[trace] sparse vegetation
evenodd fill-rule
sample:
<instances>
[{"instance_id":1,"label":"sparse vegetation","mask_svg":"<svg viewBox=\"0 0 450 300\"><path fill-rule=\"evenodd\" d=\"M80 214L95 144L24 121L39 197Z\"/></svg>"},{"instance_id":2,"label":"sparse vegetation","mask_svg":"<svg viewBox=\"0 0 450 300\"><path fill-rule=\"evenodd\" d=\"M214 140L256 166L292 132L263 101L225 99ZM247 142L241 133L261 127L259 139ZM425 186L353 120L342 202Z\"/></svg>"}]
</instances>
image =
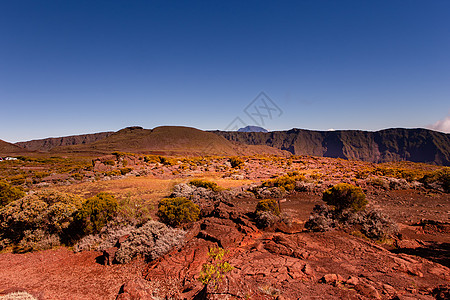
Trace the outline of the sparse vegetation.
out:
<instances>
[{"instance_id":1,"label":"sparse vegetation","mask_svg":"<svg viewBox=\"0 0 450 300\"><path fill-rule=\"evenodd\" d=\"M72 194L44 191L20 199L12 202L0 209L0 235L1 239L7 239L11 245L20 245L20 251L37 250L33 245L39 245L39 242L45 239L51 240L54 245L56 239L64 238L66 231L74 220L75 214L81 207L81 198Z\"/></svg>"},{"instance_id":2,"label":"sparse vegetation","mask_svg":"<svg viewBox=\"0 0 450 300\"><path fill-rule=\"evenodd\" d=\"M108 193L102 192L95 196L90 198L83 202L82 206L76 217L79 224L83 228L85 234L97 233L106 225L108 221L112 220L117 213L118 209L118 203L114 196Z\"/></svg>"},{"instance_id":3,"label":"sparse vegetation","mask_svg":"<svg viewBox=\"0 0 450 300\"><path fill-rule=\"evenodd\" d=\"M114 166L115 165L115 161L111 160L107 160L103 162L105 165Z\"/></svg>"},{"instance_id":4,"label":"sparse vegetation","mask_svg":"<svg viewBox=\"0 0 450 300\"><path fill-rule=\"evenodd\" d=\"M230 163L232 168L239 168L244 164L245 160L240 157L232 157L228 160Z\"/></svg>"},{"instance_id":5,"label":"sparse vegetation","mask_svg":"<svg viewBox=\"0 0 450 300\"><path fill-rule=\"evenodd\" d=\"M280 176L270 180L264 181L261 185L261 187L276 187L280 188L285 191L292 191L295 189L297 180L298 181L304 181L307 179L302 175L300 175L296 172L292 172L282 176Z\"/></svg>"},{"instance_id":6,"label":"sparse vegetation","mask_svg":"<svg viewBox=\"0 0 450 300\"><path fill-rule=\"evenodd\" d=\"M8 183L6 181L0 180L0 207L4 206L11 202L19 199L25 196L25 192L21 189L17 187L12 186Z\"/></svg>"},{"instance_id":7,"label":"sparse vegetation","mask_svg":"<svg viewBox=\"0 0 450 300\"><path fill-rule=\"evenodd\" d=\"M227 252L224 248L214 247L209 249L208 253L209 261L208 263L203 264L202 269L199 275L198 280L205 285L211 285L217 287L217 284L222 281L225 274L233 270L235 268L228 262L223 260L224 256Z\"/></svg>"},{"instance_id":8,"label":"sparse vegetation","mask_svg":"<svg viewBox=\"0 0 450 300\"><path fill-rule=\"evenodd\" d=\"M367 199L366 201L365 195L361 188L353 185L344 183L340 183L323 192L323 199L327 204L335 207L337 211L342 211L346 209L351 209L355 211L363 210L367 204Z\"/></svg>"},{"instance_id":9,"label":"sparse vegetation","mask_svg":"<svg viewBox=\"0 0 450 300\"><path fill-rule=\"evenodd\" d=\"M129 167L123 167L125 168L121 168L120 171L121 175L125 175L132 171L133 169Z\"/></svg>"},{"instance_id":10,"label":"sparse vegetation","mask_svg":"<svg viewBox=\"0 0 450 300\"><path fill-rule=\"evenodd\" d=\"M194 179L189 182L190 185L198 187L201 187L212 190L212 191L217 192L222 190L223 189L219 187L217 183L210 181L199 179Z\"/></svg>"},{"instance_id":11,"label":"sparse vegetation","mask_svg":"<svg viewBox=\"0 0 450 300\"><path fill-rule=\"evenodd\" d=\"M378 210L365 210L367 202L364 194L360 188L349 184L338 184L325 191L323 195L323 200L329 205L316 205L309 219L305 224L305 228L314 231L326 231L335 228L341 228L355 232L359 232L368 238L376 240L383 240L397 232L397 225L386 215Z\"/></svg>"},{"instance_id":12,"label":"sparse vegetation","mask_svg":"<svg viewBox=\"0 0 450 300\"><path fill-rule=\"evenodd\" d=\"M441 169L440 169L430 173L424 176L420 181L424 183L428 186L432 186L434 184L442 187L442 188L446 193L450 193L450 167L446 167Z\"/></svg>"},{"instance_id":13,"label":"sparse vegetation","mask_svg":"<svg viewBox=\"0 0 450 300\"><path fill-rule=\"evenodd\" d=\"M312 231L316 231L321 232L330 230L336 227L336 223L335 216L330 208L326 205L315 205L312 213L309 219L305 224L305 228Z\"/></svg>"},{"instance_id":14,"label":"sparse vegetation","mask_svg":"<svg viewBox=\"0 0 450 300\"><path fill-rule=\"evenodd\" d=\"M149 221L141 227L136 229L130 233L130 237L126 241L122 243L116 254L115 259L120 263L126 263L138 256L142 256L148 260L153 260L166 253L172 248L180 245L183 241L185 234L185 232L179 229L170 228L159 222L153 221Z\"/></svg>"},{"instance_id":15,"label":"sparse vegetation","mask_svg":"<svg viewBox=\"0 0 450 300\"><path fill-rule=\"evenodd\" d=\"M175 198L167 198L163 199L159 202L157 215L163 223L168 224L172 226L177 226L181 224L197 221L199 217L200 211L199 207L190 200L183 197L177 197Z\"/></svg>"},{"instance_id":16,"label":"sparse vegetation","mask_svg":"<svg viewBox=\"0 0 450 300\"><path fill-rule=\"evenodd\" d=\"M273 199L262 199L264 200L260 200L257 204L255 211L257 214L261 212L269 212L277 216L281 215L280 214L280 212L277 201Z\"/></svg>"}]
</instances>

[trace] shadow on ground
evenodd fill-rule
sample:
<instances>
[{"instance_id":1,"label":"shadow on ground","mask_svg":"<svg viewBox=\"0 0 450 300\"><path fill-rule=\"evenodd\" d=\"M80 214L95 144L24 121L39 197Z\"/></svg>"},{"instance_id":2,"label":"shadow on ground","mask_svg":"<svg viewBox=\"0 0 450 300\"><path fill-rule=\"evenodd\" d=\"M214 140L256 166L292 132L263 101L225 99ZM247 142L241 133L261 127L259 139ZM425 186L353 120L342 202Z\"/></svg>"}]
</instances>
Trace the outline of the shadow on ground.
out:
<instances>
[{"instance_id":1,"label":"shadow on ground","mask_svg":"<svg viewBox=\"0 0 450 300\"><path fill-rule=\"evenodd\" d=\"M428 242L426 246L415 248L403 248L391 250L392 253L404 253L409 255L413 255L425 258L434 262L438 263L447 267L450 267L450 243Z\"/></svg>"}]
</instances>

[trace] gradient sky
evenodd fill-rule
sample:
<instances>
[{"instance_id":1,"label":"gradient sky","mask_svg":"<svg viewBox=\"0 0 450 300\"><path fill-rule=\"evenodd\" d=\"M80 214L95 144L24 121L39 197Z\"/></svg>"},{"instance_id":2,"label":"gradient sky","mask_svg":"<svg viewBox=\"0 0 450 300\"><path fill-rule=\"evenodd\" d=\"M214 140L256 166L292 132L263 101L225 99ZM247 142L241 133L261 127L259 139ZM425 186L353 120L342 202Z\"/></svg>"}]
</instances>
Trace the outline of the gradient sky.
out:
<instances>
[{"instance_id":1,"label":"gradient sky","mask_svg":"<svg viewBox=\"0 0 450 300\"><path fill-rule=\"evenodd\" d=\"M266 121L264 125L269 130L300 128L321 130L338 129L376 130L395 127L425 127L450 132L450 1L394 1L319 1L79 1L0 1L0 139L12 142L31 139L114 130L134 125L150 128L162 125L182 125L205 129L225 129L238 116L246 125L254 123L243 110L263 90L283 112Z\"/></svg>"}]
</instances>

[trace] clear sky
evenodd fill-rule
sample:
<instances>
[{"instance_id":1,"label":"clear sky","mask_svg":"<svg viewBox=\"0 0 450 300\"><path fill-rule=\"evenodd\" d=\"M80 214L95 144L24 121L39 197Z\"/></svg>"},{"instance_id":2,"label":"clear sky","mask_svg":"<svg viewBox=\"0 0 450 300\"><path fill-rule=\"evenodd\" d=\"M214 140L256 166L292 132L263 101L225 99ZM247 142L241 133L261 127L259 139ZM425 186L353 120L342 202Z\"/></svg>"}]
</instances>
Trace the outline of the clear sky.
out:
<instances>
[{"instance_id":1,"label":"clear sky","mask_svg":"<svg viewBox=\"0 0 450 300\"><path fill-rule=\"evenodd\" d=\"M254 121L245 113L245 107L262 107L254 99L263 90L279 110L273 110L272 118L265 118L264 126L269 130L300 128L321 130L338 129L376 130L395 127L425 127L450 132L450 1L395 1L326 1L316 0L294 1L73 1L0 1L0 139L12 142L31 139L114 130L134 125L152 128L162 125L185 125L207 130L231 128L230 124L237 116L240 123L254 125Z\"/></svg>"}]
</instances>

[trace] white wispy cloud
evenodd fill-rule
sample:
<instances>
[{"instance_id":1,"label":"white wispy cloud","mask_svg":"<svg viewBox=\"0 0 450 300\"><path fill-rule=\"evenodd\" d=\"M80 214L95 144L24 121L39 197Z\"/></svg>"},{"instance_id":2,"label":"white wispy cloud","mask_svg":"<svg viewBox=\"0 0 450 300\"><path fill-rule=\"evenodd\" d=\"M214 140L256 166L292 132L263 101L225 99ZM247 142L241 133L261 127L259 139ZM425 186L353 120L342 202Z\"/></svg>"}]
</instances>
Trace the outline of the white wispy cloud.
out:
<instances>
[{"instance_id":1,"label":"white wispy cloud","mask_svg":"<svg viewBox=\"0 0 450 300\"><path fill-rule=\"evenodd\" d=\"M436 131L440 131L446 133L450 133L450 116L448 116L442 120L440 120L433 124L428 126L428 128Z\"/></svg>"}]
</instances>

